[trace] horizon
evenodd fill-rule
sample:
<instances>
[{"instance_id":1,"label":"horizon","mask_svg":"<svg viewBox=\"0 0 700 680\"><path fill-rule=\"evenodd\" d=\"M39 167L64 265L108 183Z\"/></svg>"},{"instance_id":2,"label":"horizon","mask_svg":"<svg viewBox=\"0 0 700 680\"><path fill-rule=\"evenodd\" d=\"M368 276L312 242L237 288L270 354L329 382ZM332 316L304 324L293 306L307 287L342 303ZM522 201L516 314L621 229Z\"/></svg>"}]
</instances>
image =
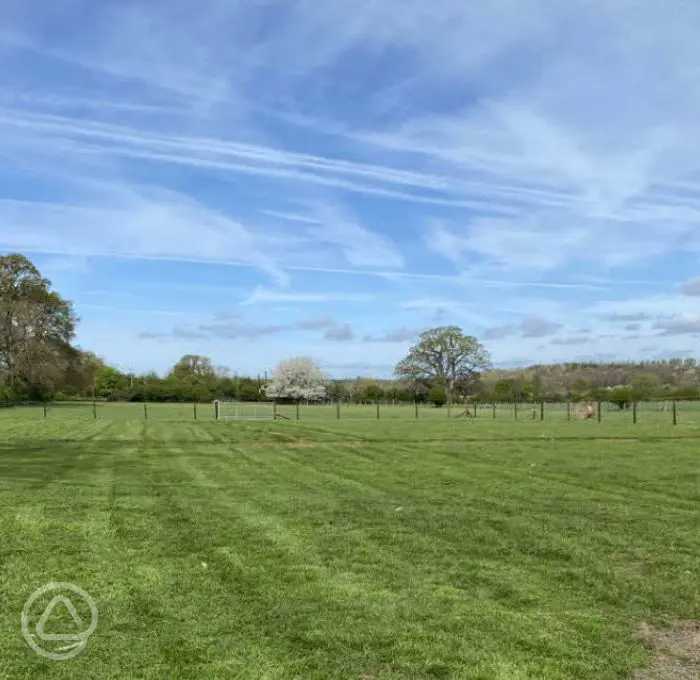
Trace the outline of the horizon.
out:
<instances>
[{"instance_id":1,"label":"horizon","mask_svg":"<svg viewBox=\"0 0 700 680\"><path fill-rule=\"evenodd\" d=\"M700 327L700 195L697 115L700 91L698 31L700 6L678 4L672 13L662 7L578 2L555 8L543 2L489 2L474 8L449 0L430 7L418 2L349 3L267 2L235 7L213 0L204 5L90 2L38 8L11 0L0 9L2 54L0 252L26 254L78 313L77 344L126 372L164 374L183 354L202 354L239 375L261 375L289 356L310 355L330 376L388 378L422 329L455 324L484 343L499 370L563 363L632 362L695 357Z\"/></svg>"}]
</instances>

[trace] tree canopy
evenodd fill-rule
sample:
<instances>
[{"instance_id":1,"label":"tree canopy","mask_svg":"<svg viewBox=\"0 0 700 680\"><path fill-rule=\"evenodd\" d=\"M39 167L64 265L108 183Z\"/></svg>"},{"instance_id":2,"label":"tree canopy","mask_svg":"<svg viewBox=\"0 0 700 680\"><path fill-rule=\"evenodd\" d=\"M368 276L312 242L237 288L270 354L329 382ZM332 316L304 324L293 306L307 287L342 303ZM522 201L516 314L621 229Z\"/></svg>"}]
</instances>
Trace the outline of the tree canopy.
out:
<instances>
[{"instance_id":1,"label":"tree canopy","mask_svg":"<svg viewBox=\"0 0 700 680\"><path fill-rule=\"evenodd\" d=\"M175 365L171 371L170 375L176 379L193 382L200 381L206 381L215 378L216 372L212 364L211 360L207 357L199 355L187 354L182 357Z\"/></svg>"},{"instance_id":2,"label":"tree canopy","mask_svg":"<svg viewBox=\"0 0 700 680\"><path fill-rule=\"evenodd\" d=\"M264 387L266 396L277 399L304 400L316 401L326 398L326 378L312 359L305 357L296 357L279 363L274 372L271 381Z\"/></svg>"},{"instance_id":3,"label":"tree canopy","mask_svg":"<svg viewBox=\"0 0 700 680\"><path fill-rule=\"evenodd\" d=\"M395 368L395 374L414 383L436 382L444 387L448 400L454 399L458 386L465 394L481 373L491 366L488 352L475 337L465 335L458 326L446 326L427 330L420 335L418 343L411 347L408 354Z\"/></svg>"},{"instance_id":4,"label":"tree canopy","mask_svg":"<svg viewBox=\"0 0 700 680\"><path fill-rule=\"evenodd\" d=\"M74 336L76 320L72 305L51 289L51 284L26 257L18 254L0 256L0 372L4 382L14 394L23 394L29 396L39 396L51 391L66 378L65 372L77 358L78 352L70 344Z\"/></svg>"}]
</instances>

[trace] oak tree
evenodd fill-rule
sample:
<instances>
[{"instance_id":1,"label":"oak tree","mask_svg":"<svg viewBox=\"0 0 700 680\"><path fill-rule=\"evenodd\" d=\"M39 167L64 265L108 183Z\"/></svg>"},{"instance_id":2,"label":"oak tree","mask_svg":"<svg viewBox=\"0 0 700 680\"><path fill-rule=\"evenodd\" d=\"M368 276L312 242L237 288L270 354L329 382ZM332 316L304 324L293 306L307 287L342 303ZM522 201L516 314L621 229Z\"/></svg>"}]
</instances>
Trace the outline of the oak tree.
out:
<instances>
[{"instance_id":1,"label":"oak tree","mask_svg":"<svg viewBox=\"0 0 700 680\"><path fill-rule=\"evenodd\" d=\"M427 330L420 335L418 343L411 348L407 356L396 366L395 371L397 376L415 383L436 383L443 386L449 401L453 401L457 387L464 391L477 379L480 373L490 367L490 358L486 349L475 337L466 335L456 326L447 326Z\"/></svg>"}]
</instances>

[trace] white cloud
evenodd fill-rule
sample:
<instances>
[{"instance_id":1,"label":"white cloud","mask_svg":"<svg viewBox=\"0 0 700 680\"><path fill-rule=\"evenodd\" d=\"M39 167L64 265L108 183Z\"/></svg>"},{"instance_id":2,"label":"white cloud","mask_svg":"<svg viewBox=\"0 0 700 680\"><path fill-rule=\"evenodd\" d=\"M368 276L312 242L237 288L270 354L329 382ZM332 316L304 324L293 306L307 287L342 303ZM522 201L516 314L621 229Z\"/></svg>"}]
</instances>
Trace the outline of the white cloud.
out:
<instances>
[{"instance_id":1,"label":"white cloud","mask_svg":"<svg viewBox=\"0 0 700 680\"><path fill-rule=\"evenodd\" d=\"M563 225L558 230L548 229L532 221L505 220L477 218L469 221L465 227L451 229L441 224L435 226L426 234L425 244L434 251L455 263L462 264L469 260L469 256L485 258L487 263L534 270L552 269L569 260L595 255L585 249L589 234L585 229Z\"/></svg>"},{"instance_id":2,"label":"white cloud","mask_svg":"<svg viewBox=\"0 0 700 680\"><path fill-rule=\"evenodd\" d=\"M353 215L337 206L326 204L319 204L313 207L312 213L321 223L318 227L310 227L307 232L320 242L334 245L340 248L349 264L353 266L366 267L402 268L404 264L404 259L396 245L387 238L361 224Z\"/></svg>"},{"instance_id":3,"label":"white cloud","mask_svg":"<svg viewBox=\"0 0 700 680\"><path fill-rule=\"evenodd\" d=\"M426 235L425 241L428 248L434 252L455 263L461 263L465 255L472 247L468 238L454 233L442 224L438 223L432 226Z\"/></svg>"},{"instance_id":4,"label":"white cloud","mask_svg":"<svg viewBox=\"0 0 700 680\"><path fill-rule=\"evenodd\" d=\"M38 137L42 139L42 146L60 153L80 153L85 159L95 155L188 167L223 174L246 174L342 189L356 193L381 196L401 201L459 207L469 207L489 213L512 214L513 210L506 206L492 205L479 199L468 199L459 195L459 187L446 177L339 158L297 153L281 148L249 144L233 140L156 132L147 127L135 128L81 118L44 114L35 114L15 109L0 109L0 127L6 128L10 136L24 135L35 144ZM425 189L434 192L425 195Z\"/></svg>"},{"instance_id":5,"label":"white cloud","mask_svg":"<svg viewBox=\"0 0 700 680\"><path fill-rule=\"evenodd\" d=\"M261 287L257 287L253 292L242 304L247 305L252 305L268 303L311 303L363 302L370 299L368 295L343 292L325 292L321 293L290 291L283 291L265 288Z\"/></svg>"},{"instance_id":6,"label":"white cloud","mask_svg":"<svg viewBox=\"0 0 700 680\"><path fill-rule=\"evenodd\" d=\"M473 218L460 225L439 224L428 231L425 238L426 246L459 265L480 265L482 273L510 271L522 274L528 271L534 273L550 271L576 263L601 265L616 267L635 264L676 250L681 242L686 250L700 251L700 221L674 221L670 218L663 225L639 224L639 220L587 217L579 213L552 210L524 215L520 218Z\"/></svg>"},{"instance_id":7,"label":"white cloud","mask_svg":"<svg viewBox=\"0 0 700 680\"><path fill-rule=\"evenodd\" d=\"M8 200L0 200L0 223L4 226L0 236L0 246L13 250L81 256L99 255L112 257L177 260L181 261L243 264L259 268L280 283L286 283L289 277L266 251L266 240L244 225L193 200L173 192L158 191L150 195L136 194L122 187L111 194L109 204L105 196L79 205Z\"/></svg>"}]
</instances>

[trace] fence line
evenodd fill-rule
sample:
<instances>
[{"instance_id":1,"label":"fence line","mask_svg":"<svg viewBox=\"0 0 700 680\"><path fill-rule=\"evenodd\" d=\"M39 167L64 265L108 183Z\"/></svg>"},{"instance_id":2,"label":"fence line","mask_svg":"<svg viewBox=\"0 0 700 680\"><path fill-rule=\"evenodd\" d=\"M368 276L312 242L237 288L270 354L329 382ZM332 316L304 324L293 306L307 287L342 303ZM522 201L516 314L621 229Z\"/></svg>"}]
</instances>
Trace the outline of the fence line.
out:
<instances>
[{"instance_id":1,"label":"fence line","mask_svg":"<svg viewBox=\"0 0 700 680\"><path fill-rule=\"evenodd\" d=\"M589 420L600 422L625 418L634 424L650 419L652 413L658 421L659 415L675 426L696 411L700 421L700 400L655 400L632 402L622 405L608 401L584 402L535 401L483 402L473 400L439 406L426 402L375 402L360 404L339 401L318 404L299 402L234 402L242 419L246 417L246 409L254 409L263 404L270 409L270 418L299 421L324 419L347 420L417 420L458 419L471 420L489 418L495 421L509 417L514 420L564 421ZM16 414L26 413L47 419L74 416L98 419L140 418L144 420L217 420L220 415L217 403L177 402L127 402L79 401L12 404L2 404L8 408L0 409L0 418L11 418Z\"/></svg>"}]
</instances>

